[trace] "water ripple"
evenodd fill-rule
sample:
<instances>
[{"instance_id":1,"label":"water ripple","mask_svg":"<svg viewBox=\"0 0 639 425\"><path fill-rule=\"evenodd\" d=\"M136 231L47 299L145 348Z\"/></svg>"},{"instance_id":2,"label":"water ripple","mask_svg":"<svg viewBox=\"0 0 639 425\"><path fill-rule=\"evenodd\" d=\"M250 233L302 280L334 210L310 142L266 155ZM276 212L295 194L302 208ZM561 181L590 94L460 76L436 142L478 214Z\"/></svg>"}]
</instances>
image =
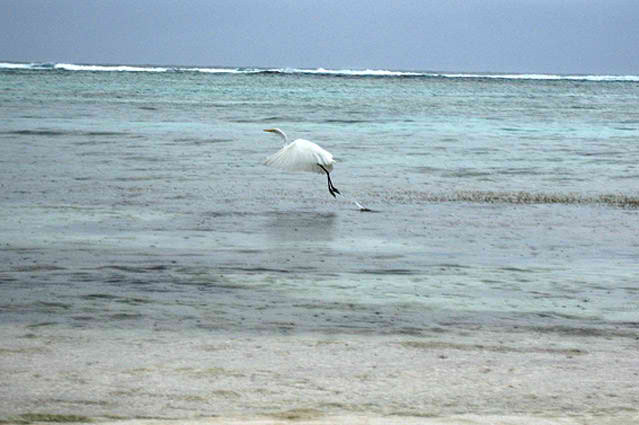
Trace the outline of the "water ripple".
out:
<instances>
[{"instance_id":1,"label":"water ripple","mask_svg":"<svg viewBox=\"0 0 639 425\"><path fill-rule=\"evenodd\" d=\"M525 205L534 204L603 205L626 208L639 208L639 196L623 194L602 194L590 195L575 193L532 192L522 191L457 191L450 193L439 193L408 190L398 190L391 192L371 192L370 196L389 201L402 203L419 202L465 202L495 204L521 204Z\"/></svg>"}]
</instances>

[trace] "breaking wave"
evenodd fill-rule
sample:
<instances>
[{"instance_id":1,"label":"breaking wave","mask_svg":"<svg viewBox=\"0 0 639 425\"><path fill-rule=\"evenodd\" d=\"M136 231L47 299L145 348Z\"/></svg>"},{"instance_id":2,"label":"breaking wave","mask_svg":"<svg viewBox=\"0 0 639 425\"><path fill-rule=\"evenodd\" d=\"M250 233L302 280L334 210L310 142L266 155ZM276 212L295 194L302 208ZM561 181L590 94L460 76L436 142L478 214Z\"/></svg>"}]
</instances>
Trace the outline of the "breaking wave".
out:
<instances>
[{"instance_id":1,"label":"breaking wave","mask_svg":"<svg viewBox=\"0 0 639 425\"><path fill-rule=\"evenodd\" d=\"M639 82L639 75L577 75L543 74L486 73L456 73L434 72L400 71L377 69L367 69L361 70L316 68L312 69L294 68L256 68L211 67L177 66L128 65L53 63L26 63L0 62L0 72L15 70L87 72L152 72L156 73L169 72L192 72L212 74L285 74L339 76L346 77L393 77L424 78L473 79L535 80L544 80L548 81L561 80L604 82L610 81L625 82Z\"/></svg>"}]
</instances>

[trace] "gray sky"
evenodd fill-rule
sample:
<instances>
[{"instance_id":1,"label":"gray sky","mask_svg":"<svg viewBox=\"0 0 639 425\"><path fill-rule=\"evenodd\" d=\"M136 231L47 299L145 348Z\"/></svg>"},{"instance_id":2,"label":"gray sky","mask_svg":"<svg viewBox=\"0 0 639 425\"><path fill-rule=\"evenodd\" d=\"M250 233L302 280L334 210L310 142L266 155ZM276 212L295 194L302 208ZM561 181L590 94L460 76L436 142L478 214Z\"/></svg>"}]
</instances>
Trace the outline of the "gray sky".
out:
<instances>
[{"instance_id":1,"label":"gray sky","mask_svg":"<svg viewBox=\"0 0 639 425\"><path fill-rule=\"evenodd\" d=\"M392 0L382 1L346 0L95 0L0 0L0 61L190 65L354 69L376 69L487 72L639 74L639 0Z\"/></svg>"}]
</instances>

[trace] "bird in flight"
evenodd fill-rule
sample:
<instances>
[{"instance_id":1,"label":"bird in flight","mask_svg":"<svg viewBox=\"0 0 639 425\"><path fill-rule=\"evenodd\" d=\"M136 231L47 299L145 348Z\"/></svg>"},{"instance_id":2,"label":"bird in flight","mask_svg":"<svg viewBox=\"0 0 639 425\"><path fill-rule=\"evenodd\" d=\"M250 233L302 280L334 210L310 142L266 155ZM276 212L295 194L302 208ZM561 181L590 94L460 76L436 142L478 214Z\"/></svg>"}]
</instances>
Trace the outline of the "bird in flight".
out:
<instances>
[{"instance_id":1,"label":"bird in flight","mask_svg":"<svg viewBox=\"0 0 639 425\"><path fill-rule=\"evenodd\" d=\"M278 128L264 129L263 131L277 134L283 139L285 144L279 151L268 157L264 162L266 165L288 171L303 171L319 173L325 173L328 180L328 189L330 194L336 199L336 194L341 194L339 190L333 185L330 175L335 161L332 154L314 143L303 139L297 139L290 143L289 142L286 134Z\"/></svg>"}]
</instances>

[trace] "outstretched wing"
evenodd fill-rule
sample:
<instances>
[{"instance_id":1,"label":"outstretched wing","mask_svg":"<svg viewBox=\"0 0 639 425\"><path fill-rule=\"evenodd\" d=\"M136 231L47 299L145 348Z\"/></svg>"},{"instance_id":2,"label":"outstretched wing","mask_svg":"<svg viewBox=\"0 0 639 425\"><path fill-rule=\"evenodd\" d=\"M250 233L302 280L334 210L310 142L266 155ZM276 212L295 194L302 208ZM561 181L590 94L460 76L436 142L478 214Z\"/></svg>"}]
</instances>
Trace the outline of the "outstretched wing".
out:
<instances>
[{"instance_id":1,"label":"outstretched wing","mask_svg":"<svg viewBox=\"0 0 639 425\"><path fill-rule=\"evenodd\" d=\"M333 167L334 160L332 154L312 142L302 139L297 139L274 154L266 158L264 163L269 166L289 171L303 171L320 173L324 173L323 169L317 165L321 164L326 170L331 171Z\"/></svg>"}]
</instances>

